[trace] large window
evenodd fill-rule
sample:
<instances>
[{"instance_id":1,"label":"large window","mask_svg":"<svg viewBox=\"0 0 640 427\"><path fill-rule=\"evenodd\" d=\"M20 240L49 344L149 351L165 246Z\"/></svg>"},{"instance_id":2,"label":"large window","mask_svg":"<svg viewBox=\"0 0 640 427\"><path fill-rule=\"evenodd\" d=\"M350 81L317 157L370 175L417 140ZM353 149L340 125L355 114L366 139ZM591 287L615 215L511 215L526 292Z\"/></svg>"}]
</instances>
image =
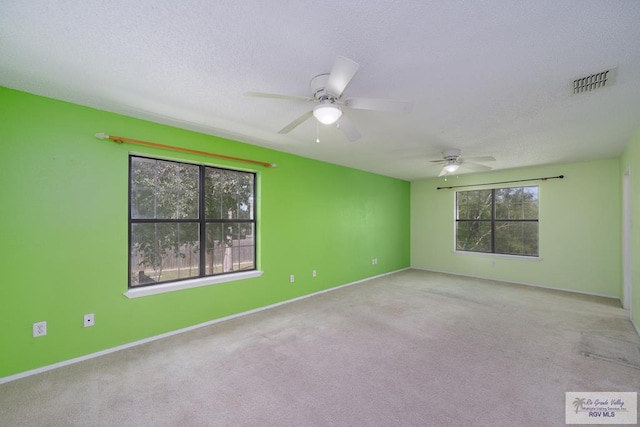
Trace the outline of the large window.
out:
<instances>
[{"instance_id":1,"label":"large window","mask_svg":"<svg viewBox=\"0 0 640 427\"><path fill-rule=\"evenodd\" d=\"M255 270L256 227L255 174L247 172L134 156L130 156L129 235L129 288L250 270Z\"/></svg>"},{"instance_id":2,"label":"large window","mask_svg":"<svg viewBox=\"0 0 640 427\"><path fill-rule=\"evenodd\" d=\"M460 191L456 193L456 250L462 251L531 256L538 256L538 187L533 185L528 187L519 187L466 191Z\"/></svg>"}]
</instances>

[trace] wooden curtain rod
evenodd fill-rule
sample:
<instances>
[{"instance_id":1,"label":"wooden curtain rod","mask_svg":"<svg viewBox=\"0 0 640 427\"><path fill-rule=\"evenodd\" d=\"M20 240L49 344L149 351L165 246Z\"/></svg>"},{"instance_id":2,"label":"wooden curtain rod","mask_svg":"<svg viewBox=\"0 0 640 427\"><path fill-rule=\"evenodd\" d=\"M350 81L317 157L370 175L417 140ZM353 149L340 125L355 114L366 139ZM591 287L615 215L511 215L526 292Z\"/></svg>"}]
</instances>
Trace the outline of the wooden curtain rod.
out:
<instances>
[{"instance_id":1,"label":"wooden curtain rod","mask_svg":"<svg viewBox=\"0 0 640 427\"><path fill-rule=\"evenodd\" d=\"M546 177L537 178L505 181L480 184L474 184L454 186L442 187L437 187L436 190L447 189L452 189L457 188L470 187L488 185L493 185L509 183L523 182L534 181L545 181L551 179L563 179L565 175L558 175L560 176Z\"/></svg>"},{"instance_id":2,"label":"wooden curtain rod","mask_svg":"<svg viewBox=\"0 0 640 427\"><path fill-rule=\"evenodd\" d=\"M122 143L126 142L132 144L148 146L158 148L187 153L201 155L218 158L243 162L260 165L268 168L272 168L277 166L276 164L265 162L242 158L235 157L219 154L201 151L178 147L139 140L116 136L107 135L103 133L96 133L95 136L99 139L108 139L117 143Z\"/></svg>"}]
</instances>

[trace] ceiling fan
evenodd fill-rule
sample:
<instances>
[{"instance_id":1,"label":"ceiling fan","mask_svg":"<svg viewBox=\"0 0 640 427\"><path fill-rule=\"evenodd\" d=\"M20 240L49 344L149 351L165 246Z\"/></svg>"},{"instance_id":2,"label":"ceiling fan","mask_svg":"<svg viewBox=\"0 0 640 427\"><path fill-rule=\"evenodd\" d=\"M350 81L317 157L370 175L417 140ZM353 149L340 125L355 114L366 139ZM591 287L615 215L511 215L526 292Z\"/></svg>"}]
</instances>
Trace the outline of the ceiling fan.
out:
<instances>
[{"instance_id":1,"label":"ceiling fan","mask_svg":"<svg viewBox=\"0 0 640 427\"><path fill-rule=\"evenodd\" d=\"M483 156L467 158L463 158L461 155L461 150L457 149L450 149L442 152L443 158L438 160L431 160L431 162L444 165L438 176L439 177L456 172L459 168L468 169L474 171L487 171L493 168L474 162L475 161L485 162L497 160L491 156Z\"/></svg>"},{"instance_id":2,"label":"ceiling fan","mask_svg":"<svg viewBox=\"0 0 640 427\"><path fill-rule=\"evenodd\" d=\"M387 99L363 98L343 98L343 92L358 70L359 64L352 60L338 55L330 73L321 74L312 78L310 82L311 96L295 96L256 92L245 92L245 96L253 97L283 99L287 100L311 102L315 104L311 110L306 112L281 129L278 133L285 134L291 131L308 119L313 116L322 124L331 124L335 123L349 141L355 141L362 137L357 129L344 113L347 109L354 109L390 112L410 112L414 104L410 101Z\"/></svg>"}]
</instances>

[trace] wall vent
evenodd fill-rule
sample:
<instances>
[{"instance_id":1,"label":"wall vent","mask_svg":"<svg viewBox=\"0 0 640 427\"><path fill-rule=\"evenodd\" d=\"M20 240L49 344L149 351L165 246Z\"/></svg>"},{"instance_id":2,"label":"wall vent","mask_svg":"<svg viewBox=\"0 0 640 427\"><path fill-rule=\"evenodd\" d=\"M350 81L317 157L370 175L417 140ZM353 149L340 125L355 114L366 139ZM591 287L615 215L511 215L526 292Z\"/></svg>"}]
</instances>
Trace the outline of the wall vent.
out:
<instances>
[{"instance_id":1,"label":"wall vent","mask_svg":"<svg viewBox=\"0 0 640 427\"><path fill-rule=\"evenodd\" d=\"M616 68L612 68L598 73L593 74L573 80L570 84L570 89L573 96L582 93L591 92L597 89L612 85L615 79Z\"/></svg>"}]
</instances>

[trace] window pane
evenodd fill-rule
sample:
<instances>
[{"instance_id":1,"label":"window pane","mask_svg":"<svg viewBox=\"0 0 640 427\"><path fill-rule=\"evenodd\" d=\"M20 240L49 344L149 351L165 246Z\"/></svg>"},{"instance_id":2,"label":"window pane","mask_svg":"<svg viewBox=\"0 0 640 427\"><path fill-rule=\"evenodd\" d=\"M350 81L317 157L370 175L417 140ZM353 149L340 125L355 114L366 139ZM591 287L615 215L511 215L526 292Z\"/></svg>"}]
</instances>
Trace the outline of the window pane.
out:
<instances>
[{"instance_id":1,"label":"window pane","mask_svg":"<svg viewBox=\"0 0 640 427\"><path fill-rule=\"evenodd\" d=\"M537 185L532 187L525 187L523 194L523 219L539 219L539 208L538 189Z\"/></svg>"},{"instance_id":2,"label":"window pane","mask_svg":"<svg viewBox=\"0 0 640 427\"><path fill-rule=\"evenodd\" d=\"M254 203L254 174L251 173L212 168L206 168L205 173L205 208L206 218L211 219L253 219Z\"/></svg>"},{"instance_id":3,"label":"window pane","mask_svg":"<svg viewBox=\"0 0 640 427\"><path fill-rule=\"evenodd\" d=\"M206 227L206 267L205 271L207 275L211 275L243 270L251 270L255 268L255 250L254 227L254 223L234 223L221 224L217 223L208 223Z\"/></svg>"},{"instance_id":4,"label":"window pane","mask_svg":"<svg viewBox=\"0 0 640 427\"><path fill-rule=\"evenodd\" d=\"M212 223L206 225L206 240L205 244L206 252L206 261L205 274L208 275L218 274L222 273L222 266L227 246L225 238L225 224Z\"/></svg>"},{"instance_id":5,"label":"window pane","mask_svg":"<svg viewBox=\"0 0 640 427\"><path fill-rule=\"evenodd\" d=\"M132 157L131 162L131 218L136 219L198 219L198 166L160 160Z\"/></svg>"},{"instance_id":6,"label":"window pane","mask_svg":"<svg viewBox=\"0 0 640 427\"><path fill-rule=\"evenodd\" d=\"M491 190L475 190L471 191L457 192L456 195L458 219L486 219L490 220L492 216L492 211Z\"/></svg>"},{"instance_id":7,"label":"window pane","mask_svg":"<svg viewBox=\"0 0 640 427\"><path fill-rule=\"evenodd\" d=\"M538 222L528 222L523 224L523 245L524 249L522 254L530 256L539 256L539 231Z\"/></svg>"},{"instance_id":8,"label":"window pane","mask_svg":"<svg viewBox=\"0 0 640 427\"><path fill-rule=\"evenodd\" d=\"M522 222L496 221L495 230L496 235L495 240L495 252L503 254L523 255L534 256L538 255L538 222Z\"/></svg>"},{"instance_id":9,"label":"window pane","mask_svg":"<svg viewBox=\"0 0 640 427\"><path fill-rule=\"evenodd\" d=\"M457 219L469 219L469 210L468 205L464 204L462 205L458 205L457 208Z\"/></svg>"},{"instance_id":10,"label":"window pane","mask_svg":"<svg viewBox=\"0 0 640 427\"><path fill-rule=\"evenodd\" d=\"M518 188L501 188L495 190L495 219L521 219L521 215L518 215L518 211L516 205L522 200L521 195L519 198Z\"/></svg>"},{"instance_id":11,"label":"window pane","mask_svg":"<svg viewBox=\"0 0 640 427\"><path fill-rule=\"evenodd\" d=\"M131 251L130 255L131 269L131 286L163 282L192 277L197 277L199 273L199 252L198 233L199 227L197 223L138 223L131 226Z\"/></svg>"},{"instance_id":12,"label":"window pane","mask_svg":"<svg viewBox=\"0 0 640 427\"><path fill-rule=\"evenodd\" d=\"M468 208L468 199L467 192L456 192L456 219L469 219Z\"/></svg>"},{"instance_id":13,"label":"window pane","mask_svg":"<svg viewBox=\"0 0 640 427\"><path fill-rule=\"evenodd\" d=\"M526 187L503 188L495 190L495 219L538 219L538 186Z\"/></svg>"},{"instance_id":14,"label":"window pane","mask_svg":"<svg viewBox=\"0 0 640 427\"><path fill-rule=\"evenodd\" d=\"M462 251L485 252L491 252L491 221L458 221L456 224L456 249Z\"/></svg>"}]
</instances>

